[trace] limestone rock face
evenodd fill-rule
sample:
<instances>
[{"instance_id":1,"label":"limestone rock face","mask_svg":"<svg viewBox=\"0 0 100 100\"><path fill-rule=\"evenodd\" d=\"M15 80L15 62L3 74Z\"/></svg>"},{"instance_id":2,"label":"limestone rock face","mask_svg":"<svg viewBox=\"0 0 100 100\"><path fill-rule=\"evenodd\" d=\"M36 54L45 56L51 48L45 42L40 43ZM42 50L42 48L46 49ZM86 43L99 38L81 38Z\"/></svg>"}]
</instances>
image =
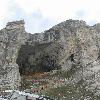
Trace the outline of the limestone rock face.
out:
<instances>
[{"instance_id":1,"label":"limestone rock face","mask_svg":"<svg viewBox=\"0 0 100 100\"><path fill-rule=\"evenodd\" d=\"M32 34L26 33L24 27L24 21L21 21L9 22L6 27L0 31L0 84L5 86L4 87L8 86L12 88L15 88L20 85L20 74L27 74L31 72L46 71L54 70L55 69L59 69L69 71L73 70L73 74L72 72L70 76L70 83L76 83L80 81L80 80L84 80L84 83L88 85L86 89L92 90L97 89L96 95L99 94L100 82L100 25L98 24L97 24L93 26L88 26L84 21L74 20L68 20L66 21L61 23L42 33L38 33Z\"/></svg>"},{"instance_id":2,"label":"limestone rock face","mask_svg":"<svg viewBox=\"0 0 100 100\"><path fill-rule=\"evenodd\" d=\"M12 89L16 88L15 89L20 85L20 78L19 67L17 63L16 62L17 57L18 55L18 51L21 45L24 44L28 36L26 34L24 27L24 22L22 19L21 21L9 22L6 27L7 28L2 29L0 32L0 86L6 88L14 88Z\"/></svg>"}]
</instances>

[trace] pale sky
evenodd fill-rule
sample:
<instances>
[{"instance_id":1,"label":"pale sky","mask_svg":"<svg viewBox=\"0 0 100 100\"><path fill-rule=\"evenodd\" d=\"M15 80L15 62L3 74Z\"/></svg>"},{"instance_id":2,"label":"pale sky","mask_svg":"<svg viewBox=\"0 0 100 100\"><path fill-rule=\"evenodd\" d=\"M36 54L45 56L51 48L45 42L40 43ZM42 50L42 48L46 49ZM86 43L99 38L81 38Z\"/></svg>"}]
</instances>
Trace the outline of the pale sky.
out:
<instances>
[{"instance_id":1,"label":"pale sky","mask_svg":"<svg viewBox=\"0 0 100 100\"><path fill-rule=\"evenodd\" d=\"M46 30L59 23L69 19L74 19L83 20L87 22L87 24L92 25L96 23L100 23L100 0L0 0L0 29L4 28L7 22L12 21L24 19L25 21L25 27L27 32L34 33L42 32L42 31Z\"/></svg>"}]
</instances>

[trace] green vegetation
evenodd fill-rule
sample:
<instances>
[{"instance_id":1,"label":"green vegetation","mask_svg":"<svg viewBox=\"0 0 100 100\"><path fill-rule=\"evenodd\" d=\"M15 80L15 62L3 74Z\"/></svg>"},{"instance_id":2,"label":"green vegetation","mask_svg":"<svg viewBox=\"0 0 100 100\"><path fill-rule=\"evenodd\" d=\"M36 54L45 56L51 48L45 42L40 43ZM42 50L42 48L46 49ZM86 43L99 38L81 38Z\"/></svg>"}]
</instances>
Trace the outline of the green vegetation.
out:
<instances>
[{"instance_id":1,"label":"green vegetation","mask_svg":"<svg viewBox=\"0 0 100 100\"><path fill-rule=\"evenodd\" d=\"M95 95L95 90L93 91L89 91L91 90L86 89L87 85L83 79L82 79L76 83L66 84L63 86L55 88L48 88L45 90L41 90L43 91L39 94L49 96L52 98L59 100L100 100L100 96L95 96L94 93ZM53 80L53 77L57 77L58 79L62 78L60 79L66 78L68 81L72 76L73 78L74 73L76 72L77 68L75 70L75 66L74 66L68 71L63 71L59 70L57 71L53 74L46 76L47 77L49 78L47 79ZM23 80L23 82L25 84L21 84L25 86L22 87L29 88L30 85L33 85L28 83L27 85L27 82L24 82L26 80ZM46 81L42 81L41 84L38 85L40 85L43 84L41 85L46 84L50 84Z\"/></svg>"},{"instance_id":2,"label":"green vegetation","mask_svg":"<svg viewBox=\"0 0 100 100\"><path fill-rule=\"evenodd\" d=\"M32 86L32 83L27 81L26 79L22 78L21 83L21 87L23 90L28 89L30 89L30 86Z\"/></svg>"},{"instance_id":3,"label":"green vegetation","mask_svg":"<svg viewBox=\"0 0 100 100\"><path fill-rule=\"evenodd\" d=\"M83 80L81 80L76 84L68 84L65 86L54 88L50 89L44 92L46 93L43 93L53 98L55 98L59 100L86 100L84 99L89 100L100 100L100 96L94 96L94 93L95 91L92 92L88 90L86 90L86 83L85 85Z\"/></svg>"},{"instance_id":4,"label":"green vegetation","mask_svg":"<svg viewBox=\"0 0 100 100\"><path fill-rule=\"evenodd\" d=\"M58 77L67 78L68 79L74 75L74 74L77 70L77 68L73 65L70 70L67 71L63 71L59 70L51 76L55 77L53 76Z\"/></svg>"}]
</instances>

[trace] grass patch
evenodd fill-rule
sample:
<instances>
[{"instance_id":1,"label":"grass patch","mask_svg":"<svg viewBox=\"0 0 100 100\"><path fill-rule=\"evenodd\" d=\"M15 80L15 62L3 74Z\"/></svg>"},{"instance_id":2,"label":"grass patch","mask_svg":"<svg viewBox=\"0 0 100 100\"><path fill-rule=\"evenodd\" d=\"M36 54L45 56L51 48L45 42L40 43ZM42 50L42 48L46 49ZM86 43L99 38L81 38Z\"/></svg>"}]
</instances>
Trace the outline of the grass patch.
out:
<instances>
[{"instance_id":1,"label":"grass patch","mask_svg":"<svg viewBox=\"0 0 100 100\"><path fill-rule=\"evenodd\" d=\"M66 86L59 87L50 89L44 92L44 94L56 99L61 100L86 100L84 99L89 100L100 100L100 96L94 96L94 93L90 91L85 89L86 85L82 84L84 83L83 80L80 80L80 82L76 84L69 84Z\"/></svg>"}]
</instances>

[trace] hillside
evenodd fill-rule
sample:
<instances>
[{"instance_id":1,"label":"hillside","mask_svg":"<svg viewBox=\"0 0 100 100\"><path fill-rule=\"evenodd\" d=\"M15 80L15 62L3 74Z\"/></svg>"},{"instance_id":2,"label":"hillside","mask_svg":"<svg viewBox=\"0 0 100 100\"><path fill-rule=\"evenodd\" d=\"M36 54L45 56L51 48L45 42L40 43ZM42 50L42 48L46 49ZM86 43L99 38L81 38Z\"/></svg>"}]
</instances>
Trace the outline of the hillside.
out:
<instances>
[{"instance_id":1,"label":"hillside","mask_svg":"<svg viewBox=\"0 0 100 100\"><path fill-rule=\"evenodd\" d=\"M81 91L82 87L84 91L78 93L80 93L78 99L82 96L90 99L85 99L88 100L98 100L100 92L100 39L100 24L95 24L97 25L91 26L87 25L84 21L74 20L67 20L53 27L52 28L41 33L30 34L25 31L24 22L23 20L20 21L8 22L5 28L1 30L0 31L0 88L1 90L10 89L18 89L21 85L23 76L28 76L26 77L33 75L37 73L50 73L54 70L58 70L56 71L58 72L52 75L56 75L57 78L62 78L66 79L65 84L62 88L66 89L67 88L67 91L71 85L74 90L79 87L79 91ZM75 91L71 90L74 94L79 94L77 93ZM68 87L65 88L63 87L67 85L68 83ZM89 94L89 98L88 95L84 94L85 92ZM77 98L73 100L78 100ZM50 90L46 90L49 91L48 94ZM67 95L67 93L64 94ZM55 91L57 90L52 90ZM85 91L90 91L88 92Z\"/></svg>"}]
</instances>

